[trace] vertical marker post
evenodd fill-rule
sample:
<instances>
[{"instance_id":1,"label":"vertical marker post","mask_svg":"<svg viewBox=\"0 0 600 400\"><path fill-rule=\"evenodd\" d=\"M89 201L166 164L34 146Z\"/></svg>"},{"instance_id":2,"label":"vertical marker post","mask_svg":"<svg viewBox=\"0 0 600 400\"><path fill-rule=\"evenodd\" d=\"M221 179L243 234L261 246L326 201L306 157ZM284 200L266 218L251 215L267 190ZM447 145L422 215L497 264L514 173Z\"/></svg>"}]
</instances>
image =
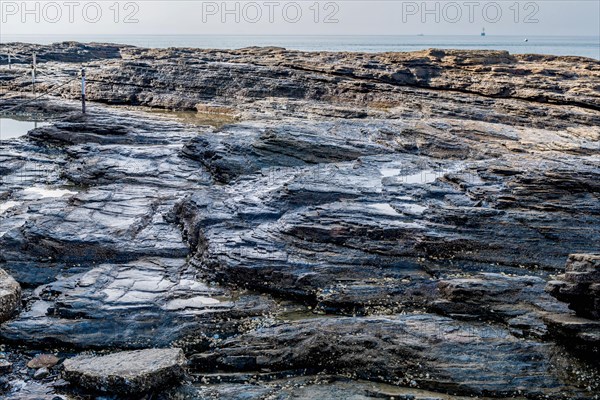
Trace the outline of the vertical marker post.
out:
<instances>
[{"instance_id":1,"label":"vertical marker post","mask_svg":"<svg viewBox=\"0 0 600 400\"><path fill-rule=\"evenodd\" d=\"M8 54L8 66L9 70L12 69L12 64L11 66L12 61L11 56L11 52L9 49Z\"/></svg>"},{"instance_id":2,"label":"vertical marker post","mask_svg":"<svg viewBox=\"0 0 600 400\"><path fill-rule=\"evenodd\" d=\"M36 73L36 53L33 53L32 68L32 92L35 97L35 95Z\"/></svg>"},{"instance_id":3,"label":"vertical marker post","mask_svg":"<svg viewBox=\"0 0 600 400\"><path fill-rule=\"evenodd\" d=\"M81 91L82 109L82 113L85 114L86 112L86 89L85 74L85 70L83 67L81 70Z\"/></svg>"}]
</instances>

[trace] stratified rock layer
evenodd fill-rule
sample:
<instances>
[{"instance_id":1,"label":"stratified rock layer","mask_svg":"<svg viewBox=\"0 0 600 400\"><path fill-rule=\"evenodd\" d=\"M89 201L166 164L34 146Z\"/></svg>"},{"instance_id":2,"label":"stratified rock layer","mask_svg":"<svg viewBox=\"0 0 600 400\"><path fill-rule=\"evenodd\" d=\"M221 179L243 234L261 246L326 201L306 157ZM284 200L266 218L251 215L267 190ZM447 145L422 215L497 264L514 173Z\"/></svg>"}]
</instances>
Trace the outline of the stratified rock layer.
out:
<instances>
[{"instance_id":1,"label":"stratified rock layer","mask_svg":"<svg viewBox=\"0 0 600 400\"><path fill-rule=\"evenodd\" d=\"M545 288L547 292L561 301L568 303L570 309L574 310L576 315L570 315L551 313L543 317L551 334L569 348L579 353L581 357L588 358L597 362L600 355L600 255L594 254L574 254L569 256L565 270L565 274L559 275L556 279L549 282Z\"/></svg>"},{"instance_id":2,"label":"stratified rock layer","mask_svg":"<svg viewBox=\"0 0 600 400\"><path fill-rule=\"evenodd\" d=\"M562 375L557 369L574 366L567 360L561 360L554 346L516 338L506 330L480 323L458 323L450 319L429 314L411 314L390 317L342 318L319 318L303 321L276 324L223 342L214 352L195 357L201 368L212 365L225 370L321 370L341 372L358 378L391 383L403 386L418 386L451 393L466 393L472 395L516 395L521 392L541 396L554 394L556 387L564 386L568 374Z\"/></svg>"},{"instance_id":3,"label":"stratified rock layer","mask_svg":"<svg viewBox=\"0 0 600 400\"><path fill-rule=\"evenodd\" d=\"M546 290L561 301L568 303L570 308L574 310L578 316L598 320L600 319L600 255L586 254L572 254L566 264L565 274L558 276L556 280L549 282Z\"/></svg>"},{"instance_id":4,"label":"stratified rock layer","mask_svg":"<svg viewBox=\"0 0 600 400\"><path fill-rule=\"evenodd\" d=\"M594 397L600 386L596 358L599 322L574 315L567 305L544 290L554 274L564 272L568 254L597 254L600 241L600 120L600 62L584 58L519 55L504 52L433 50L403 54L307 53L274 48L229 50L115 48L71 43L44 47L12 44L15 53L40 52L40 90L53 90L65 99L80 97L71 62L90 50L87 64L89 107L85 117L78 112L78 103L60 99L24 104L23 111L51 115L52 124L30 131L26 138L0 143L0 264L26 288L25 310L0 328L0 336L6 343L79 349L182 347L190 358L195 382L160 395L222 395L231 397L314 395L346 398L353 391L365 397L428 395L418 390L477 396L569 399ZM19 106L30 89L29 69L16 66L0 73L8 91L2 94L2 109ZM98 103L135 105L194 110L184 115L108 107ZM14 351L11 381L32 380L21 373L24 357ZM353 382L311 383L323 374L348 377ZM576 310L590 316L597 307L580 299ZM366 389L360 377L387 389ZM307 382L304 390L288 388ZM54 382L52 374L38 383Z\"/></svg>"}]
</instances>

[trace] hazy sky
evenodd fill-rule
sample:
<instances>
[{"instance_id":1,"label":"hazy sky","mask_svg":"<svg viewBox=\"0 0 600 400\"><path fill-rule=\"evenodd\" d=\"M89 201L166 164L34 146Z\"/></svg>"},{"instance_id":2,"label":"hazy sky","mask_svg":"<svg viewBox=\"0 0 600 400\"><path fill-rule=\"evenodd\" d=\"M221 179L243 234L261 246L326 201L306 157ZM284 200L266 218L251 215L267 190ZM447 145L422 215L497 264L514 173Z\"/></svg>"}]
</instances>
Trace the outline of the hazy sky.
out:
<instances>
[{"instance_id":1,"label":"hazy sky","mask_svg":"<svg viewBox=\"0 0 600 400\"><path fill-rule=\"evenodd\" d=\"M387 1L349 0L327 1L304 0L286 1L277 0L253 1L116 1L112 0L82 1L14 1L0 0L0 35L29 34L118 34L255 34L259 35L284 34L290 35L335 34L341 35L362 34L447 34L478 34L484 26L489 35L575 35L600 36L600 0L484 1L414 1L392 0Z\"/></svg>"}]
</instances>

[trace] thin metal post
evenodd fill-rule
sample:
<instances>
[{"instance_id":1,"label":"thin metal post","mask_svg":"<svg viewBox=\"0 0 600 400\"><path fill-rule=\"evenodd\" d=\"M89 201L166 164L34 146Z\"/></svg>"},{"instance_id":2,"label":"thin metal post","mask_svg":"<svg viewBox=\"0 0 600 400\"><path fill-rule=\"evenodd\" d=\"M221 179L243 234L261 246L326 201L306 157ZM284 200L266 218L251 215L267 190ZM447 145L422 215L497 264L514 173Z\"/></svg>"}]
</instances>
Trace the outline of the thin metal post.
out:
<instances>
[{"instance_id":1,"label":"thin metal post","mask_svg":"<svg viewBox=\"0 0 600 400\"><path fill-rule=\"evenodd\" d=\"M85 114L86 112L86 87L85 74L85 70L83 67L81 70L81 79L82 77L81 86L81 91L82 109L82 113Z\"/></svg>"},{"instance_id":2,"label":"thin metal post","mask_svg":"<svg viewBox=\"0 0 600 400\"><path fill-rule=\"evenodd\" d=\"M36 53L33 53L32 68L32 92L35 97L36 90L35 92L36 76Z\"/></svg>"},{"instance_id":3,"label":"thin metal post","mask_svg":"<svg viewBox=\"0 0 600 400\"><path fill-rule=\"evenodd\" d=\"M11 57L11 52L9 49L8 54L8 66L9 70L13 68L12 67L11 62L12 62Z\"/></svg>"}]
</instances>

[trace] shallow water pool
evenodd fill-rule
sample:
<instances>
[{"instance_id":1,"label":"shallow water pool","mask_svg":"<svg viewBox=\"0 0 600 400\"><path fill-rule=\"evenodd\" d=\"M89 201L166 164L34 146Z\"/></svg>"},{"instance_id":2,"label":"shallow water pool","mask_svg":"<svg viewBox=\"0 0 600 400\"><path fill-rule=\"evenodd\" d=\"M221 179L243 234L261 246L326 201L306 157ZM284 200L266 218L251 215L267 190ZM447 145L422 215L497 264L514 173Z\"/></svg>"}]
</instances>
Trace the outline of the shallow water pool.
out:
<instances>
[{"instance_id":1,"label":"shallow water pool","mask_svg":"<svg viewBox=\"0 0 600 400\"><path fill-rule=\"evenodd\" d=\"M19 203L14 201L7 201L3 203L0 203L0 214L1 214L12 208L13 208L19 205Z\"/></svg>"},{"instance_id":2,"label":"shallow water pool","mask_svg":"<svg viewBox=\"0 0 600 400\"><path fill-rule=\"evenodd\" d=\"M59 189L55 189L47 187L31 187L23 190L23 192L29 200L30 199L53 198L57 198L62 197L66 195L74 195L78 193L69 190Z\"/></svg>"},{"instance_id":3,"label":"shallow water pool","mask_svg":"<svg viewBox=\"0 0 600 400\"><path fill-rule=\"evenodd\" d=\"M26 135L29 131L39 127L50 125L46 122L22 119L8 118L2 117L0 120L0 141L9 140Z\"/></svg>"}]
</instances>

